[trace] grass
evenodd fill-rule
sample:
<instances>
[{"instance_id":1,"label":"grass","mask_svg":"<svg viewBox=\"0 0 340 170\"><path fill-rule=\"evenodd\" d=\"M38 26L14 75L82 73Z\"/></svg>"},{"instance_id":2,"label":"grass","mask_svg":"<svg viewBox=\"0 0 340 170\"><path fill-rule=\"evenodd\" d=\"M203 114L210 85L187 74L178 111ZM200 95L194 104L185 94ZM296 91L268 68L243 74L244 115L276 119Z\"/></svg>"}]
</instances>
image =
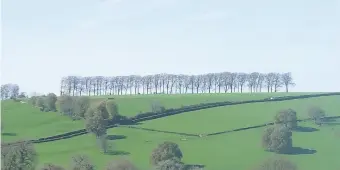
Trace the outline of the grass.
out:
<instances>
[{"instance_id":1,"label":"grass","mask_svg":"<svg viewBox=\"0 0 340 170\"><path fill-rule=\"evenodd\" d=\"M151 105L153 101L158 101L167 108L176 108L180 107L184 105L189 105L209 102L228 101L241 101L246 100L261 99L269 97L276 96L296 95L307 94L305 93L277 93L273 94L263 93L242 93L244 94L237 93L229 94L231 93L223 94L219 94L214 93L210 94L187 94L165 95L161 94L155 95L137 95L128 96L130 95L124 96L96 96L92 98L92 103L97 103L109 97L114 97L118 105L121 114L127 116L133 116L141 112L146 112L151 111Z\"/></svg>"},{"instance_id":2,"label":"grass","mask_svg":"<svg viewBox=\"0 0 340 170\"><path fill-rule=\"evenodd\" d=\"M40 144L36 147L40 155L39 162L52 162L66 166L69 166L71 157L76 154L87 154L99 169L104 169L105 165L111 160L120 157L124 157L131 160L143 170L150 170L149 161L149 157L152 149L156 147L158 143L165 141L172 141L178 143L184 155L183 162L190 164L204 164L208 170L222 169L246 169L274 154L268 152L264 152L260 146L260 140L262 132L262 128L203 138L187 137L187 141L179 140L184 137L176 135L159 133L155 132L139 131L133 129L117 128L109 130L109 135L122 135L126 138L110 141L116 149L122 153L121 155L103 155L96 146L95 137L91 135L87 135L65 140L49 143ZM298 165L301 170L314 170L324 169L333 170L340 166L340 162L335 160L339 157L340 149L339 144L340 136L335 136L331 127L322 127L320 131L312 132L294 132L293 136L294 146L306 149L311 148L318 151L314 154L282 155ZM309 127L317 127L309 123L300 124Z\"/></svg>"},{"instance_id":3,"label":"grass","mask_svg":"<svg viewBox=\"0 0 340 170\"><path fill-rule=\"evenodd\" d=\"M160 119L143 122L140 127L155 129L198 134L203 133L209 133L251 126L261 124L272 121L274 116L279 110L291 108L297 111L298 118L308 118L307 113L310 106L319 106L323 108L329 116L340 115L339 105L340 101L340 96L328 96L330 97L309 98L307 99L276 102L236 105L207 109L171 116L164 119Z\"/></svg>"},{"instance_id":4,"label":"grass","mask_svg":"<svg viewBox=\"0 0 340 170\"><path fill-rule=\"evenodd\" d=\"M103 169L110 160L123 157L131 160L143 170L150 170L149 159L151 151L160 143L164 141L172 141L178 143L184 155L183 162L190 164L204 164L208 170L235 169L244 170L274 154L263 151L260 144L262 128L236 132L203 138L187 137L171 134L124 128L114 128L108 130L108 134L122 139L110 140L118 154L114 155L105 155L100 152L96 143L95 137L89 134L69 139L35 145L39 155L39 167L46 163L55 163L68 167L72 156L78 154L87 154L99 169ZM145 122L137 126L162 130L193 133L208 133L264 123L272 120L274 114L281 109L291 108L297 111L300 118L307 117L306 112L309 106L319 106L326 110L327 115L340 115L340 97L329 96L325 97L268 103L261 103L229 106L196 111ZM2 109L2 117L4 125L4 132L17 134L15 136L7 135L2 135L3 141L10 141L38 136L42 137L81 128L85 125L80 121L72 121L58 113L42 112L28 105L11 102L3 102ZM295 147L308 148L316 150L315 154L282 155L298 165L301 170L317 170L322 169L335 170L340 167L340 162L336 160L340 155L340 148L338 144L340 139L340 127L334 123L330 126L317 127L311 123L305 122L300 126L317 128L320 130L313 132L293 132L293 142ZM210 95L200 94L198 95L173 95L169 96L161 95L115 97L121 111L125 115L132 115L141 110L149 110L151 101L158 100L167 107L177 107L181 105L194 104L208 101L243 100L262 98L272 96L267 94L214 94ZM93 98L94 102L105 98ZM283 96L283 94L275 94L275 96ZM187 141L181 141L184 137ZM297 93L288 95L299 95Z\"/></svg>"}]
</instances>

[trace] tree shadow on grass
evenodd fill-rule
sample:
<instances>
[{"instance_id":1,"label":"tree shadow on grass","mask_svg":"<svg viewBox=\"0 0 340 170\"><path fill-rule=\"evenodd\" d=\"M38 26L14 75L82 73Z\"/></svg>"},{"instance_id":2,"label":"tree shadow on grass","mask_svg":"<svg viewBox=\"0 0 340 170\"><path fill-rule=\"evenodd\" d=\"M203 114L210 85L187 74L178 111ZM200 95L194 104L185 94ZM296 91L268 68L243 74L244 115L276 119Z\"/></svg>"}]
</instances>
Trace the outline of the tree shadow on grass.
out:
<instances>
[{"instance_id":1,"label":"tree shadow on grass","mask_svg":"<svg viewBox=\"0 0 340 170\"><path fill-rule=\"evenodd\" d=\"M205 166L206 165L196 164L185 164L185 168L183 169L187 169L200 168L204 168Z\"/></svg>"},{"instance_id":2,"label":"tree shadow on grass","mask_svg":"<svg viewBox=\"0 0 340 170\"><path fill-rule=\"evenodd\" d=\"M309 149L298 147L294 147L288 152L284 154L291 155L295 155L310 154L315 154L317 151L313 149Z\"/></svg>"},{"instance_id":3,"label":"tree shadow on grass","mask_svg":"<svg viewBox=\"0 0 340 170\"><path fill-rule=\"evenodd\" d=\"M115 140L124 139L128 138L124 135L107 135L106 139L111 140Z\"/></svg>"},{"instance_id":4,"label":"tree shadow on grass","mask_svg":"<svg viewBox=\"0 0 340 170\"><path fill-rule=\"evenodd\" d=\"M320 130L312 127L308 127L298 126L298 127L294 129L294 131L299 132L313 132L318 131Z\"/></svg>"},{"instance_id":5,"label":"tree shadow on grass","mask_svg":"<svg viewBox=\"0 0 340 170\"><path fill-rule=\"evenodd\" d=\"M108 151L104 154L109 155L130 155L130 153L129 152L121 151Z\"/></svg>"},{"instance_id":6,"label":"tree shadow on grass","mask_svg":"<svg viewBox=\"0 0 340 170\"><path fill-rule=\"evenodd\" d=\"M6 136L17 136L17 134L15 133L1 133L1 135Z\"/></svg>"}]
</instances>

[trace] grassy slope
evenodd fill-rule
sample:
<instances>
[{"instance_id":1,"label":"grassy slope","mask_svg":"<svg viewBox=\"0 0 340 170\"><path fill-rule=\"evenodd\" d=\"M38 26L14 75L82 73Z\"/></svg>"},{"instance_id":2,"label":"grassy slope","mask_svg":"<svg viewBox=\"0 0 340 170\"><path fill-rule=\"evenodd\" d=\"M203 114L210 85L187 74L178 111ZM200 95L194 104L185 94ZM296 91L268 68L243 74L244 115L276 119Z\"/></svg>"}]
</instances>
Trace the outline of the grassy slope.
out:
<instances>
[{"instance_id":1,"label":"grassy slope","mask_svg":"<svg viewBox=\"0 0 340 170\"><path fill-rule=\"evenodd\" d=\"M80 121L71 121L68 117L62 116L58 113L52 112L40 112L38 108L35 108L28 104L22 104L17 102L7 101L3 101L1 108L1 117L4 129L2 133L8 133L9 135L2 134L2 141L8 142L9 141L27 139L32 139L54 135L63 133L71 131L76 129L80 129L84 127L83 123Z\"/></svg>"},{"instance_id":2,"label":"grassy slope","mask_svg":"<svg viewBox=\"0 0 340 170\"><path fill-rule=\"evenodd\" d=\"M296 110L299 118L307 118L307 111L310 106L319 106L326 110L327 115L340 115L340 96L330 96L331 97L308 98L310 99L295 100L267 103L261 103L237 105L214 108L190 112L184 114L176 115L162 119L152 120L143 122L141 127L180 132L193 133L210 133L244 127L261 124L271 121L278 110L290 108Z\"/></svg>"},{"instance_id":3,"label":"grassy slope","mask_svg":"<svg viewBox=\"0 0 340 170\"><path fill-rule=\"evenodd\" d=\"M140 112L140 111L144 112L151 111L151 103L154 101L158 101L162 104L167 108L177 108L183 105L189 105L209 102L226 101L230 100L231 101L237 101L257 99L261 99L266 98L272 96L299 95L308 93L277 93L273 94L263 93L252 93L254 94L246 93L241 94L239 93L229 94L231 93L223 94L217 94L211 93L213 94L186 94L180 95L182 94L170 95L151 95L129 96L113 96L119 107L121 114L128 116L133 116ZM97 103L110 96L99 96L97 97L92 97L93 103Z\"/></svg>"},{"instance_id":4,"label":"grassy slope","mask_svg":"<svg viewBox=\"0 0 340 170\"><path fill-rule=\"evenodd\" d=\"M109 130L109 134L121 135L125 135L127 139L122 139L111 141L116 149L129 155L104 155L99 152L95 142L94 136L88 135L51 143L40 144L36 146L40 156L40 164L48 162L54 162L65 166L69 166L71 156L78 154L86 154L90 156L92 160L99 169L103 169L109 161L118 157L125 157L133 161L143 170L147 170L150 168L149 163L149 156L152 150L159 143L163 141L172 141L178 143L184 155L183 161L190 164L205 164L207 170L224 169L246 169L273 154L263 151L260 146L261 135L263 129L257 129L204 138L187 138L187 141L181 141L181 136L151 132L139 131L131 129L117 128ZM340 162L336 160L339 156L340 148L338 144L340 136L335 136L335 130L330 129L333 127L322 127L320 131L312 132L295 132L293 135L294 146L299 147L316 149L316 154L283 155L298 165L301 170L318 170L322 169L335 170L340 166ZM314 125L307 123L303 123L304 126L315 127ZM340 132L339 126L336 132ZM151 140L148 144L145 140Z\"/></svg>"},{"instance_id":5,"label":"grassy slope","mask_svg":"<svg viewBox=\"0 0 340 170\"><path fill-rule=\"evenodd\" d=\"M260 138L262 130L258 129L228 134L206 138L188 138L188 141L180 141L181 137L177 135L166 134L154 132L148 132L131 129L119 128L109 129L109 134L121 135L125 135L126 139L112 141L116 149L121 151L130 152L130 154L125 156L132 160L143 169L149 169L148 159L152 149L159 143L166 140L173 141L179 144L184 154L184 161L188 163L196 164L203 164L207 165L207 169L236 169L244 169L272 154L262 151L260 147ZM156 120L144 122L142 126L165 130L174 131L199 133L206 132L211 132L236 128L250 124L256 124L265 122L271 120L274 113L281 108L290 107L297 110L301 116L310 105L317 105L323 107L329 115L339 115L339 97L325 97L319 98L280 102L281 103L253 104L217 108L187 113ZM75 127L83 128L82 121L72 122L66 117L61 116L57 113L48 113L40 112L30 106L11 102L13 103L4 103L2 113L5 130L4 132L18 133L15 137L3 136L5 140L19 139L24 137L54 135L51 133L67 131ZM306 148L313 148L317 150L317 153L312 155L293 155L288 157L298 164L301 169L316 170L321 169L327 169L331 170L340 167L340 163L335 161L335 157L339 157L340 150L337 144L340 138L334 136L333 130L329 127L322 127L321 131L313 132L298 132L294 133L294 145ZM108 161L119 156L104 155L99 152L93 135L85 135L74 138L49 143L45 143L36 145L40 157L39 161L40 165L49 162L54 162L66 166L70 165L70 157L78 153L84 153L90 155L96 165L102 170ZM158 100L171 101L166 103L173 103L177 101L190 101L195 99L188 99L193 96L188 95L172 99L168 99L174 96L163 96L148 96L143 99L135 99L134 103L138 103L137 100L146 101ZM127 99L117 99L120 105L122 111L127 110L131 104L131 98L127 97ZM193 104L200 102L210 101L216 99L214 95L211 98L206 95L193 95L197 98L203 97L201 101L196 100ZM228 94L231 100L236 99L245 100L251 98L244 95ZM149 102L145 102L145 105L134 105L128 113L143 107L149 109ZM226 95L215 95L220 96L225 100ZM249 163L243 165L242 159ZM255 95L254 98L263 98L263 96L259 97ZM145 140L150 140L150 143L146 143ZM215 114L210 119L210 114ZM181 105L182 102L173 105ZM195 121L191 121L194 116Z\"/></svg>"},{"instance_id":6,"label":"grassy slope","mask_svg":"<svg viewBox=\"0 0 340 170\"><path fill-rule=\"evenodd\" d=\"M2 105L2 110L1 114L4 125L4 133L11 133L14 135L2 135L2 140L7 142L22 139L31 139L45 137L63 133L84 128L83 121L71 121L68 117L62 116L58 113L50 112L42 112L28 104L23 104L11 101L1 101ZM212 102L230 100L248 100L265 98L274 94L261 93L259 94L252 94L246 93L244 94L214 94L172 95L151 95L129 96L113 96L118 104L119 105L120 113L127 116L132 116L142 111L150 111L150 106L153 101L158 101L163 104L167 108L179 107L182 105L187 105L196 104L204 102ZM106 99L109 96L97 96L91 97L92 101L92 105ZM291 95L298 95L302 93L277 93L276 96Z\"/></svg>"}]
</instances>

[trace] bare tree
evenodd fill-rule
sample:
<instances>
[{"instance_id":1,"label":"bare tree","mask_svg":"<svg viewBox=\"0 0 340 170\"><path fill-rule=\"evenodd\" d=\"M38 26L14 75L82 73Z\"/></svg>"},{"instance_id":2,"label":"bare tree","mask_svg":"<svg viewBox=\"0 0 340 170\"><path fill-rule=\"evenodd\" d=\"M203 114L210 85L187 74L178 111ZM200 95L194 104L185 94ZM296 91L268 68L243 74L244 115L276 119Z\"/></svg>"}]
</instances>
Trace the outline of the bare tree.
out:
<instances>
[{"instance_id":1,"label":"bare tree","mask_svg":"<svg viewBox=\"0 0 340 170\"><path fill-rule=\"evenodd\" d=\"M237 81L238 79L238 84L240 88L240 92L242 93L243 92L243 88L247 80L247 76L249 76L245 73L240 73L239 72L238 77Z\"/></svg>"},{"instance_id":2,"label":"bare tree","mask_svg":"<svg viewBox=\"0 0 340 170\"><path fill-rule=\"evenodd\" d=\"M282 87L282 83L281 74L277 73L274 73L273 81L274 91L274 92L278 92L279 88Z\"/></svg>"},{"instance_id":3,"label":"bare tree","mask_svg":"<svg viewBox=\"0 0 340 170\"><path fill-rule=\"evenodd\" d=\"M283 73L281 77L282 79L282 81L285 86L286 92L288 92L289 85L290 86L294 86L295 84L293 81L293 80L292 76L290 72L286 73Z\"/></svg>"},{"instance_id":4,"label":"bare tree","mask_svg":"<svg viewBox=\"0 0 340 170\"><path fill-rule=\"evenodd\" d=\"M265 81L268 93L271 92L273 92L273 88L275 73L268 73L267 75L266 73Z\"/></svg>"}]
</instances>

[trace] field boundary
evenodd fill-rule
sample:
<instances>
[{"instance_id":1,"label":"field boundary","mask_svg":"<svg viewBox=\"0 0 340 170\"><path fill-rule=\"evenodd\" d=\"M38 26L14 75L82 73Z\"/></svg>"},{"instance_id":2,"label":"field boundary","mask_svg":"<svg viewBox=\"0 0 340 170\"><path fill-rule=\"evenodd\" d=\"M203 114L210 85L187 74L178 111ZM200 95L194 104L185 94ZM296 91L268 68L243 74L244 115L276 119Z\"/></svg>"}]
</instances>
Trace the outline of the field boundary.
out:
<instances>
[{"instance_id":1,"label":"field boundary","mask_svg":"<svg viewBox=\"0 0 340 170\"><path fill-rule=\"evenodd\" d=\"M210 133L205 133L199 134L180 132L169 131L163 130L159 130L155 129L138 127L122 125L117 125L117 127L129 128L147 131L157 132L162 133L174 134L186 136L195 137L200 137L205 136L203 137L219 135L234 132L241 131L258 128L264 127L276 124L273 122L269 122L263 124L251 126L240 128L233 129L222 131ZM324 117L324 119L339 119L340 117L340 116L326 116L328 117ZM307 118L303 119L298 119L297 122L300 122L311 121L311 118Z\"/></svg>"},{"instance_id":2,"label":"field boundary","mask_svg":"<svg viewBox=\"0 0 340 170\"><path fill-rule=\"evenodd\" d=\"M193 105L185 106L181 108L172 109L168 109L163 112L158 113L150 112L139 114L133 117L129 118L123 122L111 122L107 128L111 128L116 127L119 125L127 125L136 123L148 120L151 120L169 116L178 114L188 112L206 109L217 107L220 107L232 105L247 104L252 103L275 102L290 100L301 99L320 97L329 96L335 96L340 95L340 92L335 92L333 93L311 94L307 95L289 96L278 97L271 99L261 99L257 100L239 101L234 102L226 101L222 102L204 103ZM66 133L48 137L36 139L37 140L28 140L28 142L37 143L42 143L71 138L74 137L86 134L88 133L85 128L80 130L72 131ZM23 143L21 142L15 142L17 143L12 143L0 144L3 146L14 145L18 143ZM251 128L252 127L246 127L247 129ZM236 129L237 132L241 130ZM255 128L260 125L256 125L258 126L252 128ZM222 133L221 131L217 133ZM239 128L242 129L244 128Z\"/></svg>"}]
</instances>

